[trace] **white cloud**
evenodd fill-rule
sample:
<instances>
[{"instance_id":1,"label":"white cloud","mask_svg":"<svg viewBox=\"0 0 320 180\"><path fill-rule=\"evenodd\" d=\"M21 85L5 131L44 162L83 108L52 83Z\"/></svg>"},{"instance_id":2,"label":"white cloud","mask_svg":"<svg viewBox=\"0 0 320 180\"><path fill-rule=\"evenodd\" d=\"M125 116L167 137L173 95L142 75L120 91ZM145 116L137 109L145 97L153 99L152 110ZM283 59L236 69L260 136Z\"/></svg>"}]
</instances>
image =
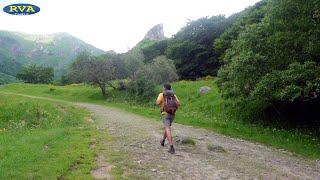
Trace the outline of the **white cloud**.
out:
<instances>
[{"instance_id":1,"label":"white cloud","mask_svg":"<svg viewBox=\"0 0 320 180\"><path fill-rule=\"evenodd\" d=\"M128 47L133 47L137 42L141 40L147 31L154 25L160 23L164 24L165 35L169 37L177 32L186 23L188 19L193 20L202 17L222 14L229 15L238 12L251 5L259 1L257 0L156 0L92 0L88 1L74 0L0 0L2 8L7 5L15 3L30 3L38 6L42 9L39 14L28 16L16 16L5 14L2 10L0 13L0 29L14 31L18 31L35 34L46 34L58 32L67 32L95 46L104 50L114 50L118 52L122 52L126 51Z\"/></svg>"}]
</instances>

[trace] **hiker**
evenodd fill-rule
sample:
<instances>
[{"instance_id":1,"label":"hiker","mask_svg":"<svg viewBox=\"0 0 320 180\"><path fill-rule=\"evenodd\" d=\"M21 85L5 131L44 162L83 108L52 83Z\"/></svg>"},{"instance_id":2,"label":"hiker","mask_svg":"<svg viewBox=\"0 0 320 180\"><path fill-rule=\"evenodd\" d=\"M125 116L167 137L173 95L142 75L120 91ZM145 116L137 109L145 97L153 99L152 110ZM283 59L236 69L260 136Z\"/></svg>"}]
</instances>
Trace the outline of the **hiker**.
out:
<instances>
[{"instance_id":1,"label":"hiker","mask_svg":"<svg viewBox=\"0 0 320 180\"><path fill-rule=\"evenodd\" d=\"M168 153L174 154L175 152L171 130L170 128L175 116L176 111L180 105L180 103L177 97L174 93L172 89L170 84L164 84L163 87L163 92L159 94L158 99L157 97L156 103L161 109L161 117L163 122L164 132L163 138L160 142L161 146L164 146L166 138L168 139L170 146Z\"/></svg>"}]
</instances>

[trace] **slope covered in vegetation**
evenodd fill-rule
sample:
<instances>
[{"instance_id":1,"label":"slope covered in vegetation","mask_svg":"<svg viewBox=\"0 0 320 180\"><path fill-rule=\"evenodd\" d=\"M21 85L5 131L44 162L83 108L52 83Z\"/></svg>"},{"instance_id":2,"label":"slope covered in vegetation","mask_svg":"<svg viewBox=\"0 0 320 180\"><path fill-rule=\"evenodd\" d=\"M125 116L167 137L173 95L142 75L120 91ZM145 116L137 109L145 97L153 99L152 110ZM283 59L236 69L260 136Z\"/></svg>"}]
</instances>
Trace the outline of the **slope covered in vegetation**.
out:
<instances>
[{"instance_id":1,"label":"slope covered in vegetation","mask_svg":"<svg viewBox=\"0 0 320 180\"><path fill-rule=\"evenodd\" d=\"M18 82L14 76L12 76L2 73L0 73L0 85L11 83Z\"/></svg>"},{"instance_id":2,"label":"slope covered in vegetation","mask_svg":"<svg viewBox=\"0 0 320 180\"><path fill-rule=\"evenodd\" d=\"M54 67L56 76L59 77L65 73L69 64L73 61L77 54L83 51L87 51L93 54L98 55L105 52L92 46L69 34L65 33L59 33L48 35L33 35L15 32L4 31L0 31L0 72L15 76L15 75L23 65L30 64L34 64L52 67Z\"/></svg>"},{"instance_id":3,"label":"slope covered in vegetation","mask_svg":"<svg viewBox=\"0 0 320 180\"><path fill-rule=\"evenodd\" d=\"M216 48L221 49L226 49L223 59L224 66L220 69L218 75L219 79L218 84L224 98L230 100L232 105L237 111L236 113L246 119L250 119L263 118L268 121L273 120L273 123L278 123L283 126L304 127L319 130L320 124L318 108L320 104L320 74L319 57L320 53L319 34L320 27L319 4L317 0L306 1L296 0L271 0L260 2L265 4L241 19L230 30L226 31L216 43Z\"/></svg>"}]
</instances>

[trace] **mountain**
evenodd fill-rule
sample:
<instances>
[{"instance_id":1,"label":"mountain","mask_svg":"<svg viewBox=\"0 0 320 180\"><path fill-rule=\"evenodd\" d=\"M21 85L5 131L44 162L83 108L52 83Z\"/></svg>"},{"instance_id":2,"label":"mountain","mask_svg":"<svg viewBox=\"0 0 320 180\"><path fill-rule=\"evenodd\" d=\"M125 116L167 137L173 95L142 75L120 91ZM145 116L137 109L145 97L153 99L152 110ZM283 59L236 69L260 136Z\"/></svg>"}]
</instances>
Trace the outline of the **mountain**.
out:
<instances>
[{"instance_id":1,"label":"mountain","mask_svg":"<svg viewBox=\"0 0 320 180\"><path fill-rule=\"evenodd\" d=\"M156 25L149 30L145 36L144 39L152 40L156 40L156 41L165 39L163 28L163 24L159 24L157 25Z\"/></svg>"},{"instance_id":2,"label":"mountain","mask_svg":"<svg viewBox=\"0 0 320 180\"><path fill-rule=\"evenodd\" d=\"M126 54L137 51L141 51L142 49L150 46L157 42L167 39L164 35L163 24L158 24L154 26L149 30L148 30L143 39L136 44L132 49L125 53L123 54Z\"/></svg>"},{"instance_id":3,"label":"mountain","mask_svg":"<svg viewBox=\"0 0 320 180\"><path fill-rule=\"evenodd\" d=\"M0 85L7 84L9 83L18 82L14 76L12 76L2 73L0 73Z\"/></svg>"},{"instance_id":4,"label":"mountain","mask_svg":"<svg viewBox=\"0 0 320 180\"><path fill-rule=\"evenodd\" d=\"M19 69L24 65L34 63L40 65L49 66L54 67L56 77L59 77L65 73L67 69L69 64L73 61L78 53L83 51L87 51L95 55L99 55L106 52L86 43L83 41L67 33L58 33L47 35L34 35L16 32L0 31L0 72L13 76L14 76Z\"/></svg>"}]
</instances>

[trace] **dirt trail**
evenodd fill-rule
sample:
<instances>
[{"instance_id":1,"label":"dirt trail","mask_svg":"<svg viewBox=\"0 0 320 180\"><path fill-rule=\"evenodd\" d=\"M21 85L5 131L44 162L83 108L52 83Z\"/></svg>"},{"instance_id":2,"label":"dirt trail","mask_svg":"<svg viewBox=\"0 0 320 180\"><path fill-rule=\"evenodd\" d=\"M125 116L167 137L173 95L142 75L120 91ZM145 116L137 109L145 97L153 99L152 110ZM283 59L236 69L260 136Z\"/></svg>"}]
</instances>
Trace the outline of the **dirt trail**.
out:
<instances>
[{"instance_id":1,"label":"dirt trail","mask_svg":"<svg viewBox=\"0 0 320 180\"><path fill-rule=\"evenodd\" d=\"M97 105L82 103L78 103L78 105L91 111L97 120L99 128L104 129L115 139L110 143L106 142L104 145L106 149L111 148L115 151L127 154L125 162L121 165L124 172L122 176L150 179L269 179L320 179L320 167L317 167L315 161L305 160L294 157L289 153L272 148L263 145L224 136L207 130L194 128L177 124L173 124L173 134L176 135L175 140L180 140L186 137L191 138L196 142L196 145L188 145L176 142L176 154L172 155L167 152L168 144L164 147L160 146L159 141L162 135L162 125L159 121L155 121L114 108ZM111 169L113 166L105 162L100 162L102 169L97 170L98 172L109 173L103 169ZM213 151L208 150L208 145L214 145ZM105 177L110 178L110 176L104 176L100 174L98 177ZM221 151L221 146L225 151ZM108 164L108 166L102 165Z\"/></svg>"}]
</instances>

